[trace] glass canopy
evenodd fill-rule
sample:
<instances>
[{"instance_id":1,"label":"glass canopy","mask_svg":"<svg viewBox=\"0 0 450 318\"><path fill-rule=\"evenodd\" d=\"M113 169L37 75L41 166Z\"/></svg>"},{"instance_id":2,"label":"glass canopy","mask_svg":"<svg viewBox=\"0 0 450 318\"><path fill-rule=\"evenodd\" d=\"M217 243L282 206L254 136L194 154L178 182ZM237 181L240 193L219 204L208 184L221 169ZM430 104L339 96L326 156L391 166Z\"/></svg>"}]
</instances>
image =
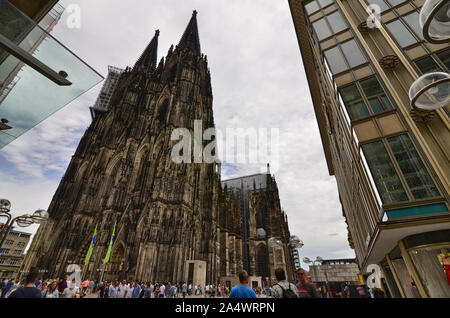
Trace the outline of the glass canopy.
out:
<instances>
[{"instance_id":1,"label":"glass canopy","mask_svg":"<svg viewBox=\"0 0 450 318\"><path fill-rule=\"evenodd\" d=\"M36 66L32 67L24 63L16 57L7 53L4 49L0 48L0 119L6 119L9 129L0 129L0 149L56 112L103 80L103 77L39 26L18 10L7 1L0 0L0 37L4 37L24 52L30 55L56 75L70 82L70 85L60 86L48 77L37 71Z\"/></svg>"}]
</instances>

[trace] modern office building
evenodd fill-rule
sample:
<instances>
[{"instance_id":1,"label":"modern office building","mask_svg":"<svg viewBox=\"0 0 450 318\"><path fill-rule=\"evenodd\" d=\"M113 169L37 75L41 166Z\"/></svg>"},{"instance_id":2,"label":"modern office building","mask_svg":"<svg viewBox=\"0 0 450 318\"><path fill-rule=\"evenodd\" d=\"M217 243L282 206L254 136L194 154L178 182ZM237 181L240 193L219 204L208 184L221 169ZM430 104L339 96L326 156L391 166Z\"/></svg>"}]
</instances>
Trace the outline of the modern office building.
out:
<instances>
[{"instance_id":1,"label":"modern office building","mask_svg":"<svg viewBox=\"0 0 450 318\"><path fill-rule=\"evenodd\" d=\"M103 77L53 37L49 33L60 19L63 11L56 1L42 1L0 0L0 149L5 146L78 97L103 80Z\"/></svg>"},{"instance_id":2,"label":"modern office building","mask_svg":"<svg viewBox=\"0 0 450 318\"><path fill-rule=\"evenodd\" d=\"M19 73L25 65L25 63L12 57L10 57L1 63L1 73L4 74L0 83L0 106L5 99L17 84L20 79ZM56 4L40 21L38 25L47 32L51 32L55 26L60 20L65 8L58 4ZM28 36L28 40L24 42L21 48L25 50L32 55L39 49L39 47L47 37L47 33L43 32L34 32Z\"/></svg>"},{"instance_id":3,"label":"modern office building","mask_svg":"<svg viewBox=\"0 0 450 318\"><path fill-rule=\"evenodd\" d=\"M390 294L396 297L450 297L450 287L444 266L449 263L450 241L449 187L450 171L450 124L448 106L434 111L425 111L410 107L409 88L422 74L438 70L449 73L450 69L450 44L431 44L424 40L419 23L419 12L425 1L383 0L288 0L292 15L330 175L336 178L343 214L349 227L349 244L355 250L357 262L362 273L366 273L368 264L378 264L387 283ZM381 24L375 24L369 5L379 10Z\"/></svg>"},{"instance_id":4,"label":"modern office building","mask_svg":"<svg viewBox=\"0 0 450 318\"><path fill-rule=\"evenodd\" d=\"M12 230L8 234L1 250L0 248L0 279L8 278L14 278L18 277L20 267L24 258L24 252L27 246L32 234L18 231Z\"/></svg>"}]
</instances>

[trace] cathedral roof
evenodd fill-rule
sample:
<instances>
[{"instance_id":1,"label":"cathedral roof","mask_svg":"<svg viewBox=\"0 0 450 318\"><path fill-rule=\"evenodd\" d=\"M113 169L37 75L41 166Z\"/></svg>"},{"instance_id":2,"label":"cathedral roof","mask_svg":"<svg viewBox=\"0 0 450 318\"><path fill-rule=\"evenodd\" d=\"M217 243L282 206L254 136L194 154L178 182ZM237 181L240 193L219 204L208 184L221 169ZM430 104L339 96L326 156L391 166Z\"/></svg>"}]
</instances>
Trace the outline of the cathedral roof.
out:
<instances>
[{"instance_id":1,"label":"cathedral roof","mask_svg":"<svg viewBox=\"0 0 450 318\"><path fill-rule=\"evenodd\" d=\"M153 71L156 67L157 61L158 39L160 32L159 30L156 30L153 38L136 63L134 67L134 69L141 67L145 69Z\"/></svg>"},{"instance_id":2,"label":"cathedral roof","mask_svg":"<svg viewBox=\"0 0 450 318\"><path fill-rule=\"evenodd\" d=\"M194 10L190 21L178 45L179 48L183 48L191 50L196 53L196 54L201 55L200 41L199 36L197 20L197 11Z\"/></svg>"}]
</instances>

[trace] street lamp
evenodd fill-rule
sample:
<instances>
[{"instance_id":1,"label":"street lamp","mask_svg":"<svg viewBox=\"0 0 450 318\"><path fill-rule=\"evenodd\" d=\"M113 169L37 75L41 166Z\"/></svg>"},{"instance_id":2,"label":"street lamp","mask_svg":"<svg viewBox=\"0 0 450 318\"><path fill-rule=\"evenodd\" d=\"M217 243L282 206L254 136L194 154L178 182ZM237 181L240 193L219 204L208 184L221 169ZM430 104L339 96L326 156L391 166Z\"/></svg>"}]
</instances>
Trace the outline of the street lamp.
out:
<instances>
[{"instance_id":1,"label":"street lamp","mask_svg":"<svg viewBox=\"0 0 450 318\"><path fill-rule=\"evenodd\" d=\"M420 13L419 19L420 25L422 29L424 38L429 42L434 44L445 43L450 39L450 2L447 0L427 0L423 6Z\"/></svg>"},{"instance_id":2,"label":"street lamp","mask_svg":"<svg viewBox=\"0 0 450 318\"><path fill-rule=\"evenodd\" d=\"M283 242L280 240L274 237L272 237L268 239L268 244L270 248L277 249L283 249Z\"/></svg>"},{"instance_id":3,"label":"street lamp","mask_svg":"<svg viewBox=\"0 0 450 318\"><path fill-rule=\"evenodd\" d=\"M411 105L413 108L417 107L417 108L429 111L441 108L447 105L450 101L450 74L442 72L435 72L426 74L418 78L411 86L409 92L409 96L411 101Z\"/></svg>"},{"instance_id":4,"label":"street lamp","mask_svg":"<svg viewBox=\"0 0 450 318\"><path fill-rule=\"evenodd\" d=\"M6 199L0 199L0 217L7 217L7 222L3 226L0 232L1 237L0 244L0 249L2 246L15 221L18 227L27 227L35 223L40 224L48 220L49 216L48 212L42 209L35 211L32 215L28 214L23 215L13 218L10 213L11 205L10 201Z\"/></svg>"}]
</instances>

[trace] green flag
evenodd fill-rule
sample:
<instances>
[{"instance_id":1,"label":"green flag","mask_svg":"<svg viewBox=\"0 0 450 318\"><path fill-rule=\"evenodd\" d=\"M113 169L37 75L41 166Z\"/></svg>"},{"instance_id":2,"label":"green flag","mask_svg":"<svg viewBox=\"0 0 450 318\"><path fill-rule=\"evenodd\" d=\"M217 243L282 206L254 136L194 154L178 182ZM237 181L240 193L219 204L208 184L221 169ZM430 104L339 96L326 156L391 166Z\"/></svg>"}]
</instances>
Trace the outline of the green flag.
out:
<instances>
[{"instance_id":1,"label":"green flag","mask_svg":"<svg viewBox=\"0 0 450 318\"><path fill-rule=\"evenodd\" d=\"M106 256L103 262L103 264L107 264L109 261L112 248L112 246L114 242L115 236L116 225L115 223L113 230L113 231L110 242Z\"/></svg>"},{"instance_id":2,"label":"green flag","mask_svg":"<svg viewBox=\"0 0 450 318\"><path fill-rule=\"evenodd\" d=\"M96 243L97 227L96 225L94 232L94 233L90 246L86 255L85 261L85 265L88 265L89 263L90 258L92 254L94 247Z\"/></svg>"}]
</instances>

